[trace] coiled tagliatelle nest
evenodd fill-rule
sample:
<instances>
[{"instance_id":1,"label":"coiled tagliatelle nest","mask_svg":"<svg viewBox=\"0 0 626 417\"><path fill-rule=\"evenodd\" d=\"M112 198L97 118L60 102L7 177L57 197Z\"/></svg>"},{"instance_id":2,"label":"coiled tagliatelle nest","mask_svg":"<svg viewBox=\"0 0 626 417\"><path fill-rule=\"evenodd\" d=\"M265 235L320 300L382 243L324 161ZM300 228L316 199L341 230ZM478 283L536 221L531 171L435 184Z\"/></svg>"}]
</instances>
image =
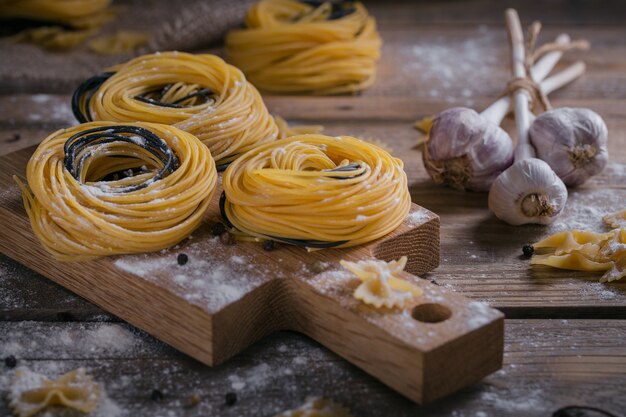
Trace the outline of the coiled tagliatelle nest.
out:
<instances>
[{"instance_id":1,"label":"coiled tagliatelle nest","mask_svg":"<svg viewBox=\"0 0 626 417\"><path fill-rule=\"evenodd\" d=\"M344 1L338 3L309 1L303 2L292 0L262 0L249 9L245 21L246 29L230 31L226 38L227 54L232 63L243 70L251 81L261 90L284 93L336 94L363 90L374 82L382 41L376 29L375 21L360 2Z\"/></svg>"},{"instance_id":2,"label":"coiled tagliatelle nest","mask_svg":"<svg viewBox=\"0 0 626 417\"><path fill-rule=\"evenodd\" d=\"M167 248L179 242L191 233L201 222L214 192L217 180L215 164L207 147L191 134L171 126L147 123L122 124L110 122L91 122L55 132L41 143L29 161L27 167L27 187L18 180L23 192L24 204L35 233L46 249L57 259L63 261L77 261L107 255L148 252Z\"/></svg>"},{"instance_id":3,"label":"coiled tagliatelle nest","mask_svg":"<svg viewBox=\"0 0 626 417\"><path fill-rule=\"evenodd\" d=\"M142 121L172 125L193 134L207 146L218 165L226 164L241 154L261 144L275 140L280 136L280 130L274 119L269 113L259 93L239 69L226 63L219 57L207 54L196 55L176 52L167 52L140 56L85 81L76 91L73 98L73 110L79 121L104 121L127 122Z\"/></svg>"},{"instance_id":4,"label":"coiled tagliatelle nest","mask_svg":"<svg viewBox=\"0 0 626 417\"><path fill-rule=\"evenodd\" d=\"M372 241L389 233L402 223L410 209L411 201L402 162L376 146L348 136L332 137L321 135L300 135L265 144L237 158L225 171L222 180L224 194L221 200L222 217L243 234L263 239L271 239L308 248L348 247Z\"/></svg>"}]
</instances>

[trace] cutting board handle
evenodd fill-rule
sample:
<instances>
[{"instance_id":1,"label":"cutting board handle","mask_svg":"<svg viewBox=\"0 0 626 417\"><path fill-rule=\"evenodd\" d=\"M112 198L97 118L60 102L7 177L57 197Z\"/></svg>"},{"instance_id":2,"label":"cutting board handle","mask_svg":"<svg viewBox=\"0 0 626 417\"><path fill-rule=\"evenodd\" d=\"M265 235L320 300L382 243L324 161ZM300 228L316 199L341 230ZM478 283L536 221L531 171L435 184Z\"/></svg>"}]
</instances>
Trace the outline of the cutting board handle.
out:
<instances>
[{"instance_id":1,"label":"cutting board handle","mask_svg":"<svg viewBox=\"0 0 626 417\"><path fill-rule=\"evenodd\" d=\"M341 356L418 403L430 402L477 380L501 368L503 352L503 317L502 313L410 274L404 277L419 286L424 292L409 309L378 309L364 304L354 298L352 293L360 281L356 279L333 284L323 272L309 280L292 280L286 281L289 310L285 311L289 328L308 335Z\"/></svg>"}]
</instances>

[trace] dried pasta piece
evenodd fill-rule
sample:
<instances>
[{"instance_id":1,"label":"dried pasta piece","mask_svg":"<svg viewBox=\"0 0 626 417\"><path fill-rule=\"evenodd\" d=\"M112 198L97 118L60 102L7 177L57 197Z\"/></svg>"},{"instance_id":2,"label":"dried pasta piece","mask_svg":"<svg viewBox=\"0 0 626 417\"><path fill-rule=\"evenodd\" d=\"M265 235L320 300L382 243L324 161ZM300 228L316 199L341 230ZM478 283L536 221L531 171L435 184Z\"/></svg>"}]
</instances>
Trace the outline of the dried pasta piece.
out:
<instances>
[{"instance_id":1,"label":"dried pasta piece","mask_svg":"<svg viewBox=\"0 0 626 417\"><path fill-rule=\"evenodd\" d=\"M111 55L127 53L131 52L142 46L146 45L150 41L150 36L147 32L127 31L118 31L113 34L101 36L89 42L89 47L92 51L102 55Z\"/></svg>"},{"instance_id":2,"label":"dried pasta piece","mask_svg":"<svg viewBox=\"0 0 626 417\"><path fill-rule=\"evenodd\" d=\"M98 384L94 382L91 376L87 374L85 369L81 367L67 373L55 380L51 380L45 376L31 371L26 368L18 368L8 394L10 407L18 417L30 417L51 406L58 405L88 413L94 410L98 404L100 397L100 390Z\"/></svg>"},{"instance_id":3,"label":"dried pasta piece","mask_svg":"<svg viewBox=\"0 0 626 417\"><path fill-rule=\"evenodd\" d=\"M613 266L611 262L598 262L588 258L583 254L574 250L573 252L561 255L538 255L533 257L530 264L539 265L546 265L561 269L592 271L605 271Z\"/></svg>"},{"instance_id":4,"label":"dried pasta piece","mask_svg":"<svg viewBox=\"0 0 626 417\"><path fill-rule=\"evenodd\" d=\"M620 228L607 233L596 233L588 231L571 230L555 234L535 244L536 249L547 249L550 253L544 254L536 254L531 260L532 265L544 265L564 269L590 271L607 271L599 281L608 282L623 278L626 274L626 228Z\"/></svg>"},{"instance_id":5,"label":"dried pasta piece","mask_svg":"<svg viewBox=\"0 0 626 417\"><path fill-rule=\"evenodd\" d=\"M603 241L612 236L612 233L596 233L589 231L572 230L558 233L555 234L534 244L534 248L552 248L569 253L567 248L576 249L585 244L599 244Z\"/></svg>"},{"instance_id":6,"label":"dried pasta piece","mask_svg":"<svg viewBox=\"0 0 626 417\"><path fill-rule=\"evenodd\" d=\"M321 397L309 397L302 406L296 409L285 411L275 416L276 417L351 417L349 410L329 399Z\"/></svg>"},{"instance_id":7,"label":"dried pasta piece","mask_svg":"<svg viewBox=\"0 0 626 417\"><path fill-rule=\"evenodd\" d=\"M355 298L378 308L384 307L391 308L397 307L401 308L412 301L423 293L421 289L413 284L404 279L399 277L406 265L407 257L405 256L396 261L387 262L379 260L364 260L357 262L340 261L341 265L350 271L359 278L362 282L357 288L354 293Z\"/></svg>"},{"instance_id":8,"label":"dried pasta piece","mask_svg":"<svg viewBox=\"0 0 626 417\"><path fill-rule=\"evenodd\" d=\"M417 146L420 147L427 141L430 131L432 127L435 116L427 116L415 122L414 128L424 134L417 138Z\"/></svg>"},{"instance_id":9,"label":"dried pasta piece","mask_svg":"<svg viewBox=\"0 0 626 417\"><path fill-rule=\"evenodd\" d=\"M603 219L606 225L612 228L626 228L626 209L620 211L603 216Z\"/></svg>"},{"instance_id":10,"label":"dried pasta piece","mask_svg":"<svg viewBox=\"0 0 626 417\"><path fill-rule=\"evenodd\" d=\"M430 115L432 116L426 116L419 120L415 122L414 127L418 130L427 135L429 134L432 127L435 116Z\"/></svg>"}]
</instances>

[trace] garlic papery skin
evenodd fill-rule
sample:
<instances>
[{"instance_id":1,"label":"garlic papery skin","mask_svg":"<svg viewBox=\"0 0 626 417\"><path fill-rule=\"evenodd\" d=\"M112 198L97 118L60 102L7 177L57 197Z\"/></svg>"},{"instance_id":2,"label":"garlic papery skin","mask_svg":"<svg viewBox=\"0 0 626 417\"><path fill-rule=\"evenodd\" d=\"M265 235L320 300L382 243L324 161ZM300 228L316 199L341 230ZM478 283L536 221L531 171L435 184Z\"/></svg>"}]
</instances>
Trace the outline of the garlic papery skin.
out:
<instances>
[{"instance_id":1,"label":"garlic papery skin","mask_svg":"<svg viewBox=\"0 0 626 417\"><path fill-rule=\"evenodd\" d=\"M489 193L488 202L490 210L494 212L498 218L512 225L532 224L551 224L564 207L567 200L568 192L564 184L547 163L537 158L528 158L517 161L500 175L494 182Z\"/></svg>"},{"instance_id":2,"label":"garlic papery skin","mask_svg":"<svg viewBox=\"0 0 626 417\"><path fill-rule=\"evenodd\" d=\"M423 152L423 160L425 168L433 180L439 184L445 184L460 190L488 191L495 178L513 163L513 144L509 135L495 123L469 108L456 107L441 112L435 119Z\"/></svg>"},{"instance_id":3,"label":"garlic papery skin","mask_svg":"<svg viewBox=\"0 0 626 417\"><path fill-rule=\"evenodd\" d=\"M544 113L537 117L530 128L529 135L538 157L548 163L567 186L577 186L582 184L592 176L601 172L605 167L608 161L608 155L607 144L608 132L606 124L600 116L592 110L583 108L558 108Z\"/></svg>"}]
</instances>

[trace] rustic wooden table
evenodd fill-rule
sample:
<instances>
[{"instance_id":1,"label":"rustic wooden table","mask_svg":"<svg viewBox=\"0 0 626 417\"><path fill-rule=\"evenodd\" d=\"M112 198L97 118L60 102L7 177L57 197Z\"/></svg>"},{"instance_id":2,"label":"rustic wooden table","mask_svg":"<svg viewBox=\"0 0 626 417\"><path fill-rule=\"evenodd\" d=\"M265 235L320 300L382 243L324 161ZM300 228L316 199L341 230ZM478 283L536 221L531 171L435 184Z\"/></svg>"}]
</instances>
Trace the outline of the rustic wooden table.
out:
<instances>
[{"instance_id":1,"label":"rustic wooden table","mask_svg":"<svg viewBox=\"0 0 626 417\"><path fill-rule=\"evenodd\" d=\"M268 416L301 403L307 395L327 395L351 408L355 416L548 416L561 407L574 404L598 406L619 416L626 411L626 281L602 285L595 274L529 267L519 256L521 245L570 226L602 230L600 215L626 206L626 6L621 2L569 1L533 2L510 1L505 5L517 7L525 24L540 18L545 28L541 40L552 40L560 31L591 40L592 50L566 54L561 66L582 57L588 64L588 73L573 85L551 96L555 105L590 107L605 117L610 133L610 163L604 172L576 190L571 190L566 212L552 227L509 227L494 218L486 208L486 195L434 187L423 169L413 121L452 106L482 108L498 96L509 75L507 42L502 20L503 4L487 1L428 1L398 3L380 2L367 5L378 20L385 43L377 82L371 89L356 97L266 97L271 111L297 123L322 123L330 134L354 134L386 142L405 161L413 201L441 215L442 266L425 277L502 310L507 315L504 368L475 385L431 405L419 407L314 342L299 334L285 333L270 336L224 364L211 369L179 353L0 254L0 359L13 354L20 364L53 375L84 365L105 386L107 395L96 416L206 416ZM68 96L72 89L53 87L43 91L0 81L0 155L40 142L50 132L73 123ZM7 393L11 372L0 362L0 397ZM224 398L229 391L237 394L237 403L227 406ZM150 399L154 389L164 393L161 401ZM0 416L9 415L5 400L0 402ZM201 402L190 407L189 398L196 393ZM511 131L510 119L504 125Z\"/></svg>"}]
</instances>

